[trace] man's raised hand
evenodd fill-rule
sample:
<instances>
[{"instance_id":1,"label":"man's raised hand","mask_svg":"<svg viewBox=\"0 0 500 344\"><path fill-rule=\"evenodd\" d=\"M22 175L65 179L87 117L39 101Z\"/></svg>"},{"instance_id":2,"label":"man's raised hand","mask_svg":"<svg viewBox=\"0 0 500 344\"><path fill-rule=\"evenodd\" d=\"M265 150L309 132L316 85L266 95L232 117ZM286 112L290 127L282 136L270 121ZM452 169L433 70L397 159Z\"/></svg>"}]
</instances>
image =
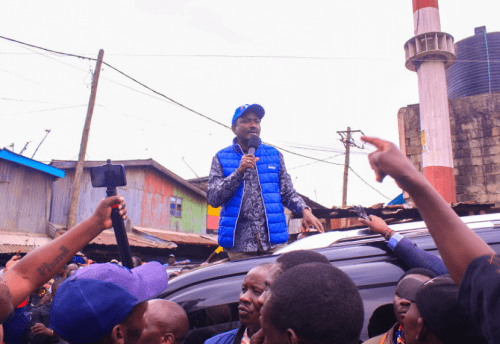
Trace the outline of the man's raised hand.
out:
<instances>
[{"instance_id":1,"label":"man's raised hand","mask_svg":"<svg viewBox=\"0 0 500 344\"><path fill-rule=\"evenodd\" d=\"M380 182L388 175L395 179L396 183L402 188L404 189L405 179L411 175L418 174L418 172L409 160L393 143L373 137L362 136L361 139L366 142L376 147L376 151L369 154L369 161L372 168L375 172L377 181Z\"/></svg>"},{"instance_id":2,"label":"man's raised hand","mask_svg":"<svg viewBox=\"0 0 500 344\"><path fill-rule=\"evenodd\" d=\"M242 156L239 167L238 168L238 172L241 174L243 174L247 168L251 168L251 169L255 168L256 164L259 159L257 156L257 158L252 154L247 154Z\"/></svg>"},{"instance_id":3,"label":"man's raised hand","mask_svg":"<svg viewBox=\"0 0 500 344\"><path fill-rule=\"evenodd\" d=\"M107 229L112 227L111 212L113 207L117 207L119 210L119 214L122 215L123 220L126 220L127 216L126 217L127 212L126 205L124 198L119 195L105 198L100 201L92 217L94 221L96 226L102 230Z\"/></svg>"}]
</instances>

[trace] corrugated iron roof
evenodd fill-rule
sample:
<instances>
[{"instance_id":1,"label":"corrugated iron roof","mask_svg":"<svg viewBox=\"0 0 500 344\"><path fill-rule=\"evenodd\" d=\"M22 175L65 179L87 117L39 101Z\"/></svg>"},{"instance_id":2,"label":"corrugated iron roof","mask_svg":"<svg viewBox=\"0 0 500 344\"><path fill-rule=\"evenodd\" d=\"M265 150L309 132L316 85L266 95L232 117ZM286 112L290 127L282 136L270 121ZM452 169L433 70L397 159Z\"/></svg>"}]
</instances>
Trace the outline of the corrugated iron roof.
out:
<instances>
[{"instance_id":1,"label":"corrugated iron roof","mask_svg":"<svg viewBox=\"0 0 500 344\"><path fill-rule=\"evenodd\" d=\"M52 240L48 235L44 234L34 234L15 232L0 232L0 245L6 244L10 245L27 246L33 246L37 247L49 242Z\"/></svg>"},{"instance_id":2,"label":"corrugated iron roof","mask_svg":"<svg viewBox=\"0 0 500 344\"><path fill-rule=\"evenodd\" d=\"M169 170L154 160L152 159L147 159L145 160L134 160L112 161L114 165L115 164L122 164L125 166L151 166L165 175L176 181L187 188L206 199L206 193L179 176ZM67 169L75 169L77 162L75 161L71 161L53 160L50 165L64 170ZM84 161L84 168L87 168L104 165L107 162L103 161Z\"/></svg>"},{"instance_id":3,"label":"corrugated iron roof","mask_svg":"<svg viewBox=\"0 0 500 344\"><path fill-rule=\"evenodd\" d=\"M158 241L154 240L150 240L139 235L132 233L127 233L128 240L131 247L141 247L173 249L177 248L177 245L173 242ZM102 245L108 246L117 245L116 238L113 230L103 230L97 237L92 240L89 244ZM67 232L65 229L61 229L59 228L56 234L56 238L62 235Z\"/></svg>"},{"instance_id":4,"label":"corrugated iron roof","mask_svg":"<svg viewBox=\"0 0 500 344\"><path fill-rule=\"evenodd\" d=\"M13 254L19 251L25 253L30 252L36 248L45 244L52 240L48 235L42 234L34 234L14 232L0 232L0 254Z\"/></svg>"},{"instance_id":5,"label":"corrugated iron roof","mask_svg":"<svg viewBox=\"0 0 500 344\"><path fill-rule=\"evenodd\" d=\"M210 238L210 237L198 234L187 233L166 231L157 229L147 228L134 226L133 231L156 237L162 240L174 242L177 244L206 245L204 246L218 246L218 243Z\"/></svg>"},{"instance_id":6,"label":"corrugated iron roof","mask_svg":"<svg viewBox=\"0 0 500 344\"><path fill-rule=\"evenodd\" d=\"M157 248L174 249L178 247L174 242L156 241L150 240L139 235L132 233L127 233L128 240L131 247L146 247ZM117 245L115 235L113 230L105 230L90 242L89 244L106 245Z\"/></svg>"},{"instance_id":7,"label":"corrugated iron roof","mask_svg":"<svg viewBox=\"0 0 500 344\"><path fill-rule=\"evenodd\" d=\"M19 251L22 253L28 253L35 249L31 246L10 245L3 244L4 245L0 245L0 254L11 254L13 255Z\"/></svg>"},{"instance_id":8,"label":"corrugated iron roof","mask_svg":"<svg viewBox=\"0 0 500 344\"><path fill-rule=\"evenodd\" d=\"M374 215L384 219L392 218L395 219L412 219L421 220L420 214L416 207L408 207L408 205L393 205L381 207L377 206L367 207L364 208L368 216L369 215ZM484 213L489 213L498 212L498 209L493 208L495 204L491 203L467 202L463 202L461 203L455 203L451 205L452 209L460 216ZM318 218L325 218L329 219L342 218L357 218L358 216L353 207L348 207L344 209L339 208L325 209L313 209L313 214ZM303 215L294 213L293 218L301 218Z\"/></svg>"},{"instance_id":9,"label":"corrugated iron roof","mask_svg":"<svg viewBox=\"0 0 500 344\"><path fill-rule=\"evenodd\" d=\"M65 177L65 172L57 168L37 161L23 156L12 152L4 148L0 150L0 158L22 165L32 168L51 175L56 177L63 178Z\"/></svg>"}]
</instances>

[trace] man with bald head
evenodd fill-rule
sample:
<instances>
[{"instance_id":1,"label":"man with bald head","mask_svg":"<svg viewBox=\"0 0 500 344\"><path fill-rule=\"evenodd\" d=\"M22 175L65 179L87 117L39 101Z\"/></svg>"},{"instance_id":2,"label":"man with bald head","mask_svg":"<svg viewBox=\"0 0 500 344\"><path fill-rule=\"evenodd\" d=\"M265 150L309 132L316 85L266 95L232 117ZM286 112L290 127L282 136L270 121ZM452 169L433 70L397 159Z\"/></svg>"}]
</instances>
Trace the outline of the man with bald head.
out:
<instances>
[{"instance_id":1,"label":"man with bald head","mask_svg":"<svg viewBox=\"0 0 500 344\"><path fill-rule=\"evenodd\" d=\"M183 308L177 304L173 302L161 299L147 301L147 309L144 315L144 329L139 339L138 344L158 344L162 343L169 344L179 344L183 340L187 333L189 328L189 324L187 316Z\"/></svg>"}]
</instances>

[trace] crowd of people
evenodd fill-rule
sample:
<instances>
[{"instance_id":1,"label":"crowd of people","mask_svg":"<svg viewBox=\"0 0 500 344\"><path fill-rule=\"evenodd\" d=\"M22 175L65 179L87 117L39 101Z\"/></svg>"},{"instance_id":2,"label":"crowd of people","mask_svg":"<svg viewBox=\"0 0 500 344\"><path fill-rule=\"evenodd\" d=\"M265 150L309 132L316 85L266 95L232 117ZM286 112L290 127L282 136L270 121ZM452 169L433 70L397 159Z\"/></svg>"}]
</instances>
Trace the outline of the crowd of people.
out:
<instances>
[{"instance_id":1,"label":"crowd of people","mask_svg":"<svg viewBox=\"0 0 500 344\"><path fill-rule=\"evenodd\" d=\"M73 257L104 229L111 227L111 209L116 206L125 220L127 212L125 202L119 195L100 200L93 215L61 236L21 258L14 258L0 275L0 319L4 343L148 343L181 344L189 332L189 319L183 308L173 302L154 298L167 287L169 277L165 267L159 262L137 263L132 270L114 263L73 262ZM499 299L500 285L500 259L491 248L467 226L394 144L377 138L363 137L365 141L375 146L376 150L368 156L378 182L388 175L408 193L419 210L443 260L420 249L408 239L393 231L381 220L372 216L365 224L385 238L390 249L411 268L398 281L392 306L383 306L370 317L369 331L371 338L365 343L500 343ZM251 343L256 344L313 344L334 343L359 344L364 319L363 302L356 285L342 270L331 265L327 258L315 251L294 251L279 256L273 264L259 265L248 272L241 287L238 311L241 327L203 340L207 344ZM272 251L281 241L260 232L269 245L259 240L253 243L257 251ZM233 240L237 225L226 222L226 236L222 242ZM264 115L260 112L247 126L251 128ZM251 228L257 219L246 218L245 228ZM303 212L311 222L317 222L304 207ZM278 153L270 163L279 165L280 157ZM247 164L254 169L257 162L255 158ZM279 216L275 233L281 233ZM26 338L20 330L23 326L28 329ZM237 167L229 156L226 164ZM168 263L179 264L173 256ZM235 132L241 130L237 121ZM223 216L230 218L230 211Z\"/></svg>"}]
</instances>

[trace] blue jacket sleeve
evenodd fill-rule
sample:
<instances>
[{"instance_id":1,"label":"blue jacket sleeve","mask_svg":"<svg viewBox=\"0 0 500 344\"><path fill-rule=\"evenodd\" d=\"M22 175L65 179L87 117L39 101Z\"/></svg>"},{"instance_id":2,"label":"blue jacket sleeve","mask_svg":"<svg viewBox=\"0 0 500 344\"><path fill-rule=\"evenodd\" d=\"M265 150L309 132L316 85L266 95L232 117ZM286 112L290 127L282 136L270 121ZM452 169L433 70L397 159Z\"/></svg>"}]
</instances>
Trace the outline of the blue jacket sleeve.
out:
<instances>
[{"instance_id":1,"label":"blue jacket sleeve","mask_svg":"<svg viewBox=\"0 0 500 344\"><path fill-rule=\"evenodd\" d=\"M442 260L438 257L419 248L416 244L412 243L410 239L405 237L397 243L394 249L394 254L411 268L425 268L432 271L438 275L448 274L448 271Z\"/></svg>"}]
</instances>

